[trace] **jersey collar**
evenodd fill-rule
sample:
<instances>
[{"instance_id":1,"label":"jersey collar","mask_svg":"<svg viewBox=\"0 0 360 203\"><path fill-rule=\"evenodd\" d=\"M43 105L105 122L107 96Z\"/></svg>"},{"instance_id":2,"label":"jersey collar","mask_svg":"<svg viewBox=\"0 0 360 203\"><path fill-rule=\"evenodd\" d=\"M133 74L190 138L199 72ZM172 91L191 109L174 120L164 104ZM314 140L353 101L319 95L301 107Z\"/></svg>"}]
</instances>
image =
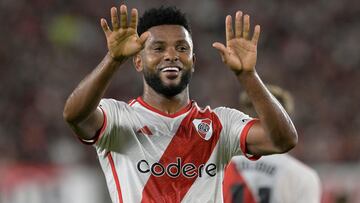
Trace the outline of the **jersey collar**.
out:
<instances>
[{"instance_id":1,"label":"jersey collar","mask_svg":"<svg viewBox=\"0 0 360 203\"><path fill-rule=\"evenodd\" d=\"M194 101L190 101L187 105L175 113L173 114L169 114L161 111L155 108L149 104L145 102L142 98L142 97L139 96L136 100L138 102L144 107L148 109L149 110L166 117L174 118L183 114L189 111L192 107L195 102Z\"/></svg>"}]
</instances>

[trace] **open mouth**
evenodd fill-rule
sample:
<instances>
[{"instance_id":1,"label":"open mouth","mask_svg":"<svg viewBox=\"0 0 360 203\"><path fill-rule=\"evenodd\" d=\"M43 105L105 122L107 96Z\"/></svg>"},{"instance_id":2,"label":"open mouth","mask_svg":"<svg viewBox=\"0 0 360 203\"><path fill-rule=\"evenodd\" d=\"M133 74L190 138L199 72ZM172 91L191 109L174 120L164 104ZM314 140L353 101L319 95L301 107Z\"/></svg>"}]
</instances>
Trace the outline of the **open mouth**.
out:
<instances>
[{"instance_id":1,"label":"open mouth","mask_svg":"<svg viewBox=\"0 0 360 203\"><path fill-rule=\"evenodd\" d=\"M160 69L160 72L167 78L171 80L173 80L179 77L180 74L182 69L180 67L176 66L166 66L168 67L164 67Z\"/></svg>"},{"instance_id":2,"label":"open mouth","mask_svg":"<svg viewBox=\"0 0 360 203\"><path fill-rule=\"evenodd\" d=\"M163 72L180 72L181 70L182 69L176 66L169 66L167 67L161 68L160 71Z\"/></svg>"}]
</instances>

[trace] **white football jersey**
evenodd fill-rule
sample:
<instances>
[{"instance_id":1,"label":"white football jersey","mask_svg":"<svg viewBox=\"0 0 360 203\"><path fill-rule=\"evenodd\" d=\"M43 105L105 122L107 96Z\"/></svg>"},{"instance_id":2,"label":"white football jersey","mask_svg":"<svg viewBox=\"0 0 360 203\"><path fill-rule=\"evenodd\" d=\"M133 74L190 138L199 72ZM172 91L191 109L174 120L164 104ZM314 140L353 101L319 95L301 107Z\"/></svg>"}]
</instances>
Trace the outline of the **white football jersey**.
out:
<instances>
[{"instance_id":1,"label":"white football jersey","mask_svg":"<svg viewBox=\"0 0 360 203\"><path fill-rule=\"evenodd\" d=\"M315 170L312 169L291 156L287 154L278 154L274 155L264 156L256 162L250 161L243 157L239 156L234 156L226 170L224 186L232 188L224 188L224 191L231 193L232 201L224 201L227 202L254 202L250 200L252 199L256 202L261 203L319 203L321 200L321 186L319 177ZM244 197L245 195L244 190L248 188L254 197ZM225 194L228 199L230 194ZM235 179L240 180L236 183ZM233 173L235 169L237 173ZM227 182L233 182L230 184Z\"/></svg>"},{"instance_id":2,"label":"white football jersey","mask_svg":"<svg viewBox=\"0 0 360 203\"><path fill-rule=\"evenodd\" d=\"M82 140L87 143L93 143L97 151L101 166L105 175L111 198L114 203L148 203L152 202L161 203L183 202L202 203L223 202L222 189L222 184L224 167L234 155L239 155L245 152L245 142L248 130L256 120L234 109L220 107L212 110L208 107L204 109L200 109L195 102L191 102L187 107L174 114L166 114L150 106L139 97L128 104L111 99L102 99L100 105L105 117L104 125L95 140Z\"/></svg>"}]
</instances>

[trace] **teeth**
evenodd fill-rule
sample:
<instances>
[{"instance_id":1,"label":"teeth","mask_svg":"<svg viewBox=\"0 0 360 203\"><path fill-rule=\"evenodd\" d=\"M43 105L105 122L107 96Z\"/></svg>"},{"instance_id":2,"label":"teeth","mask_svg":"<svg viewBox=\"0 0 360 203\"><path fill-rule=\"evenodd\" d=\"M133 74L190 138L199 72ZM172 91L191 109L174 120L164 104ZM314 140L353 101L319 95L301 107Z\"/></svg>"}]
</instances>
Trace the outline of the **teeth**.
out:
<instances>
[{"instance_id":1,"label":"teeth","mask_svg":"<svg viewBox=\"0 0 360 203\"><path fill-rule=\"evenodd\" d=\"M162 72L169 71L179 71L179 68L177 67L168 67L164 68L161 70Z\"/></svg>"}]
</instances>

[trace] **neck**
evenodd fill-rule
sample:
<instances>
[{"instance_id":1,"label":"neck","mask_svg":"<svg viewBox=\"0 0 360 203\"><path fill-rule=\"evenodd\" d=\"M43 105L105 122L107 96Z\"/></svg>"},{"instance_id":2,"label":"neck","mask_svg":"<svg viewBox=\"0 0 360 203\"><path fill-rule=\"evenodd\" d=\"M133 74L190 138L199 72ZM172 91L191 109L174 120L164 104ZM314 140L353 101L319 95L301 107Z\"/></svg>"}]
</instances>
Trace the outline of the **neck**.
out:
<instances>
[{"instance_id":1,"label":"neck","mask_svg":"<svg viewBox=\"0 0 360 203\"><path fill-rule=\"evenodd\" d=\"M153 90L150 86L146 85L145 85L143 94L142 99L147 103L153 107L165 113L169 114L173 114L177 112L189 104L190 101L188 87L187 87L180 93L172 97L165 97L164 95L160 94Z\"/></svg>"}]
</instances>

